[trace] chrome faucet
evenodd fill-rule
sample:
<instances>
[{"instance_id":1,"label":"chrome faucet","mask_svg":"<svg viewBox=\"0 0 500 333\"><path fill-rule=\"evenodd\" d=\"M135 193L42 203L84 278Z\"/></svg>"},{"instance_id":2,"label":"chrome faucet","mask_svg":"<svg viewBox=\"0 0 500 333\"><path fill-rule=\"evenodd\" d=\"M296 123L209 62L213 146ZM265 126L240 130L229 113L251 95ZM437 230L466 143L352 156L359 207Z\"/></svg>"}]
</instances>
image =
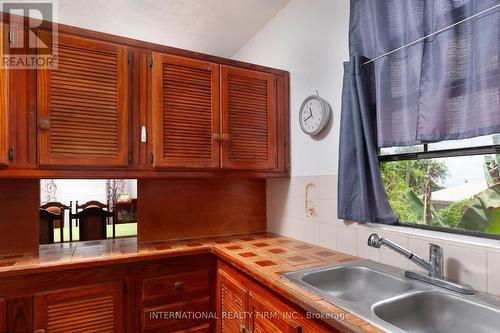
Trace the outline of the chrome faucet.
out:
<instances>
[{"instance_id":1,"label":"chrome faucet","mask_svg":"<svg viewBox=\"0 0 500 333\"><path fill-rule=\"evenodd\" d=\"M442 248L436 244L430 243L429 257L429 261L423 259L409 250L389 240L382 237L375 233L372 233L368 239L368 246L376 248L379 248L384 245L407 258L428 272L427 276L416 272L408 271L404 272L406 277L418 280L422 282L428 283L452 290L464 294L474 294L474 290L470 286L451 281L444 277L443 263L444 264Z\"/></svg>"}]
</instances>

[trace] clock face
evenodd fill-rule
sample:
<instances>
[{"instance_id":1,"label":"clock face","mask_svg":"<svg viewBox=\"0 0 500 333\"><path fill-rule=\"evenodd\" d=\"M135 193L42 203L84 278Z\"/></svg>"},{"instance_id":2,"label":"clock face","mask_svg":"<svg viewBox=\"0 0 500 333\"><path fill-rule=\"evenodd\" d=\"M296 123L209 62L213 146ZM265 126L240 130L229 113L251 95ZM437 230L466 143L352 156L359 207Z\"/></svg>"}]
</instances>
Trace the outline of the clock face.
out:
<instances>
[{"instance_id":1,"label":"clock face","mask_svg":"<svg viewBox=\"0 0 500 333\"><path fill-rule=\"evenodd\" d=\"M325 126L328 120L329 116L328 111L325 107L325 103L316 96L309 96L304 102L300 111L300 125L304 132L310 135L314 135L320 132Z\"/></svg>"}]
</instances>

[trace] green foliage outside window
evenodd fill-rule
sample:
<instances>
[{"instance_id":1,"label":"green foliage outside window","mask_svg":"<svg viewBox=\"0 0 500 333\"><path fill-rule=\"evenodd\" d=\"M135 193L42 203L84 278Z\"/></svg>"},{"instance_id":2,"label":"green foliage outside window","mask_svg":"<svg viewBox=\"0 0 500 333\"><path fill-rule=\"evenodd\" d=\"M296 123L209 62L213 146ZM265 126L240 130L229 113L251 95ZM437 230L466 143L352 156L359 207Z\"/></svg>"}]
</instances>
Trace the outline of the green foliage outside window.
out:
<instances>
[{"instance_id":1,"label":"green foliage outside window","mask_svg":"<svg viewBox=\"0 0 500 333\"><path fill-rule=\"evenodd\" d=\"M406 160L381 163L381 174L391 206L402 222L414 224L422 224L500 234L500 178L498 166L500 161L500 155L486 155L484 162L484 174L488 189L467 199L453 202L447 206L438 210L434 206L432 199L432 192L442 189L441 185L449 175L446 163L438 160L429 159L421 160Z\"/></svg>"}]
</instances>

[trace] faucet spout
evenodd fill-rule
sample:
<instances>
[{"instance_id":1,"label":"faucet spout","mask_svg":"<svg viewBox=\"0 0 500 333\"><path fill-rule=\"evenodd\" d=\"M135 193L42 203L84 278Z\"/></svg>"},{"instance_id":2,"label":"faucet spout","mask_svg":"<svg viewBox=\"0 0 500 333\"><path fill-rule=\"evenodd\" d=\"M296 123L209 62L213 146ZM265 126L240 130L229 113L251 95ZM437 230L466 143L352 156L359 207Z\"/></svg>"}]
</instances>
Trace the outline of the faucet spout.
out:
<instances>
[{"instance_id":1,"label":"faucet spout","mask_svg":"<svg viewBox=\"0 0 500 333\"><path fill-rule=\"evenodd\" d=\"M433 270L432 263L425 260L420 257L409 250L389 240L382 237L375 233L374 233L369 236L368 241L368 246L379 248L384 245L407 258L431 274Z\"/></svg>"},{"instance_id":2,"label":"faucet spout","mask_svg":"<svg viewBox=\"0 0 500 333\"><path fill-rule=\"evenodd\" d=\"M408 271L404 273L406 277L418 280L422 282L429 283L461 293L466 294L473 294L474 290L470 286L450 281L443 276L443 255L442 248L435 244L430 243L429 257L429 261L423 259L409 250L389 240L384 238L374 232L369 237L367 242L369 247L379 248L383 245L404 256L428 272L427 276L419 273Z\"/></svg>"}]
</instances>

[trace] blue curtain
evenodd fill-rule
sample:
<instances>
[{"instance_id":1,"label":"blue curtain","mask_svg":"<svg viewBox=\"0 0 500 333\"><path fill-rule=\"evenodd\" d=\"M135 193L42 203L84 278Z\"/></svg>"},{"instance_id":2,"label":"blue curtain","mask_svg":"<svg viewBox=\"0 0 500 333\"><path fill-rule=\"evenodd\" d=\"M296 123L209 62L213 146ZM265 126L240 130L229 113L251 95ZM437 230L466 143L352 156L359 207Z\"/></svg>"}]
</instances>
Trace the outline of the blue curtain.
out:
<instances>
[{"instance_id":1,"label":"blue curtain","mask_svg":"<svg viewBox=\"0 0 500 333\"><path fill-rule=\"evenodd\" d=\"M381 178L374 132L376 127L376 116L370 86L371 81L370 72L360 65L367 59L360 57L352 57L350 61L344 64L344 76L342 98L341 125L339 159L338 202L338 218L361 222L371 222L388 224L397 222L397 218L390 207Z\"/></svg>"},{"instance_id":2,"label":"blue curtain","mask_svg":"<svg viewBox=\"0 0 500 333\"><path fill-rule=\"evenodd\" d=\"M339 161L338 218L364 222L389 223L398 222L389 205L380 174L377 152L378 147L403 146L439 141L466 138L500 132L500 10L496 9L483 16L474 19L364 66L362 62L376 57L498 4L499 0L351 0L349 36L349 47L351 59L344 67L344 80L342 100Z\"/></svg>"},{"instance_id":3,"label":"blue curtain","mask_svg":"<svg viewBox=\"0 0 500 333\"><path fill-rule=\"evenodd\" d=\"M500 132L500 7L487 13L455 26L423 41L375 61L368 66L373 69L377 111L377 142L379 147L403 146L448 140L463 139ZM351 0L350 31L350 54L362 56L372 59L466 18L499 4L499 0Z\"/></svg>"}]
</instances>

